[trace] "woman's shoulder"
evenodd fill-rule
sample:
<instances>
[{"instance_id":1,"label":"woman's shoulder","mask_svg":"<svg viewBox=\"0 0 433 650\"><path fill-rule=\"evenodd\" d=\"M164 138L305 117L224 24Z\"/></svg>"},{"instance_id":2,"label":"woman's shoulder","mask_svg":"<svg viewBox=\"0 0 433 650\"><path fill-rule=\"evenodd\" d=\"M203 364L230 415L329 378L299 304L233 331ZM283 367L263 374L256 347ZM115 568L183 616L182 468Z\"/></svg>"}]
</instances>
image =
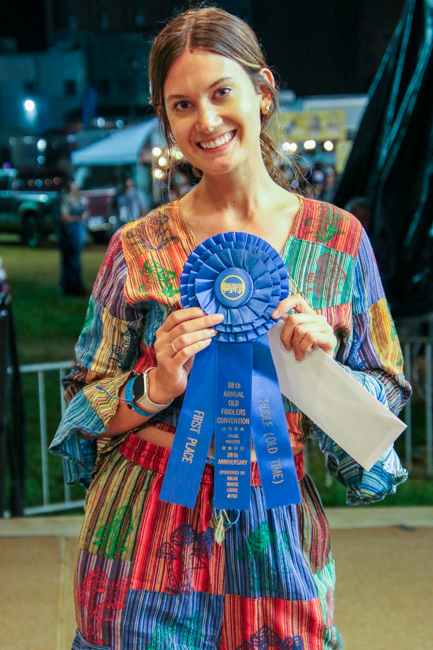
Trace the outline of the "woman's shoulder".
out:
<instances>
[{"instance_id":1,"label":"woman's shoulder","mask_svg":"<svg viewBox=\"0 0 433 650\"><path fill-rule=\"evenodd\" d=\"M301 239L325 246L332 249L347 253L353 257L357 256L363 235L363 228L360 222L354 215L335 205L319 200L303 198L303 209L302 218L298 224L297 231L294 235Z\"/></svg>"},{"instance_id":2,"label":"woman's shoulder","mask_svg":"<svg viewBox=\"0 0 433 650\"><path fill-rule=\"evenodd\" d=\"M191 237L190 233L188 233L179 211L177 200L156 207L141 218L127 224L122 228L122 242L125 252L128 252L136 256L138 252L143 253L151 251L153 253L162 251L174 246L179 247L180 243Z\"/></svg>"}]
</instances>

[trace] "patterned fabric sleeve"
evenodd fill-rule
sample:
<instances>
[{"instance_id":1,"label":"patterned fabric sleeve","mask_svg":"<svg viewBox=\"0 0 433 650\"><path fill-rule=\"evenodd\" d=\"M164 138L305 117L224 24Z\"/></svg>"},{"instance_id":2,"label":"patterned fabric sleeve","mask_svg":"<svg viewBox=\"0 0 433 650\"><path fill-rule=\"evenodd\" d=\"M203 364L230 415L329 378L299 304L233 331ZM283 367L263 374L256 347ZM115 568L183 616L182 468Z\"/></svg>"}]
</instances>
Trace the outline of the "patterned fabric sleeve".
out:
<instances>
[{"instance_id":1,"label":"patterned fabric sleeve","mask_svg":"<svg viewBox=\"0 0 433 650\"><path fill-rule=\"evenodd\" d=\"M411 389L403 374L403 359L395 327L387 303L372 248L365 231L362 238L355 265L352 305L353 315L353 330L350 337L342 342L336 357L344 369L361 384L384 405L397 415L410 397ZM324 433L316 428L321 449L328 454L328 469L332 475L348 488L347 503L354 505L381 500L389 493L395 493L397 485L407 479L407 472L402 467L394 448L390 447L377 463L369 471L365 470Z\"/></svg>"},{"instance_id":2,"label":"patterned fabric sleeve","mask_svg":"<svg viewBox=\"0 0 433 650\"><path fill-rule=\"evenodd\" d=\"M50 452L63 456L66 482L71 483L77 480L88 486L96 457L96 438L104 433L111 417L115 414L118 404L117 397L121 388L130 375L140 354L140 371L144 370L143 355L140 345L143 317L142 311L132 307L125 301L124 288L127 273L119 229L113 237L93 288L84 325L75 349L75 360L69 376L65 378L66 396L68 406L50 448ZM154 364L149 354L148 367Z\"/></svg>"}]
</instances>

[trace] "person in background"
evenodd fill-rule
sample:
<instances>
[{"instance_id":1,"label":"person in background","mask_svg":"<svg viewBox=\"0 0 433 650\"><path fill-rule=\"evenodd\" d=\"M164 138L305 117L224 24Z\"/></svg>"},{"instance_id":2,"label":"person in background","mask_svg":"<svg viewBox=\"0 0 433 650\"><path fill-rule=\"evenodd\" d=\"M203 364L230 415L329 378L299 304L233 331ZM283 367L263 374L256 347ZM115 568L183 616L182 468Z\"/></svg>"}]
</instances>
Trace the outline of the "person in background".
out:
<instances>
[{"instance_id":1,"label":"person in background","mask_svg":"<svg viewBox=\"0 0 433 650\"><path fill-rule=\"evenodd\" d=\"M325 178L324 187L320 198L326 202L332 202L334 197L335 192L336 174L334 167L332 165L328 165L324 170Z\"/></svg>"},{"instance_id":2,"label":"person in background","mask_svg":"<svg viewBox=\"0 0 433 650\"><path fill-rule=\"evenodd\" d=\"M118 200L119 210L119 216L121 224L133 221L143 216L148 212L149 208L148 202L144 193L136 187L132 178L127 178L125 182L123 191L120 195Z\"/></svg>"},{"instance_id":3,"label":"person in background","mask_svg":"<svg viewBox=\"0 0 433 650\"><path fill-rule=\"evenodd\" d=\"M85 219L87 218L86 201L81 195L78 187L74 181L70 179L62 192L60 203L60 213L58 227L58 240L61 257L60 284L61 292L68 295L81 296L88 295L82 280L81 254L85 241Z\"/></svg>"}]
</instances>

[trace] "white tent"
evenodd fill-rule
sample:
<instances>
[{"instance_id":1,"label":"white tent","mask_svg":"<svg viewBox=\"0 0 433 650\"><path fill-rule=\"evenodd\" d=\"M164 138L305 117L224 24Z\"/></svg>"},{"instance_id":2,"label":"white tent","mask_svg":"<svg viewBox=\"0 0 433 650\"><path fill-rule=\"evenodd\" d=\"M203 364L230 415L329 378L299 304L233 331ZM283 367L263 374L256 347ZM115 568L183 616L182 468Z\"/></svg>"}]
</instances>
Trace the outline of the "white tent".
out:
<instances>
[{"instance_id":1,"label":"white tent","mask_svg":"<svg viewBox=\"0 0 433 650\"><path fill-rule=\"evenodd\" d=\"M140 124L125 128L104 139L90 145L72 153L71 158L73 165L112 165L135 164L139 159L141 149L151 137L153 133L157 130L157 118L153 118Z\"/></svg>"}]
</instances>

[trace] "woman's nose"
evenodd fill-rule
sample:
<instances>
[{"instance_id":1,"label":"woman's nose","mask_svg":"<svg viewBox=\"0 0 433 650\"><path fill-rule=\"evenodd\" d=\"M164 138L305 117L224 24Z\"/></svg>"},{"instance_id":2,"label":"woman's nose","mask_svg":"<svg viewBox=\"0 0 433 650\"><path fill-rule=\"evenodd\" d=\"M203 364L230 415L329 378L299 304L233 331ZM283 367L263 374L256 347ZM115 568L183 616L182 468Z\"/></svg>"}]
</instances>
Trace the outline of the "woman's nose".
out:
<instances>
[{"instance_id":1,"label":"woman's nose","mask_svg":"<svg viewBox=\"0 0 433 650\"><path fill-rule=\"evenodd\" d=\"M222 120L218 113L217 109L213 106L208 104L199 107L197 114L197 122L196 126L197 130L203 133L210 133L216 129L222 121Z\"/></svg>"}]
</instances>

